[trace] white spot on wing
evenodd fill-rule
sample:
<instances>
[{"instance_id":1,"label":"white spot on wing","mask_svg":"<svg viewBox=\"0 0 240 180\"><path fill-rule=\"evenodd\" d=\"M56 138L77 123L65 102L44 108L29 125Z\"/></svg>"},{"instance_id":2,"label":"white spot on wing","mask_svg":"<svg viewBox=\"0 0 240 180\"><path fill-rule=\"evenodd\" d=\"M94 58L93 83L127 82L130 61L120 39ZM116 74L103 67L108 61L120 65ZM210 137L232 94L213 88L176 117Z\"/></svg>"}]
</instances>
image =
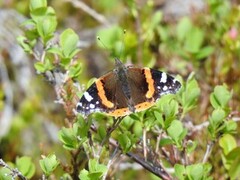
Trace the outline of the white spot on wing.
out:
<instances>
[{"instance_id":1,"label":"white spot on wing","mask_svg":"<svg viewBox=\"0 0 240 180\"><path fill-rule=\"evenodd\" d=\"M167 81L167 74L163 72L161 78L160 82L162 83L166 83Z\"/></svg>"},{"instance_id":2,"label":"white spot on wing","mask_svg":"<svg viewBox=\"0 0 240 180\"><path fill-rule=\"evenodd\" d=\"M94 110L95 106L94 104L90 104L89 106L92 110L93 108Z\"/></svg>"},{"instance_id":3,"label":"white spot on wing","mask_svg":"<svg viewBox=\"0 0 240 180\"><path fill-rule=\"evenodd\" d=\"M96 101L96 104L99 104L99 101Z\"/></svg>"},{"instance_id":4,"label":"white spot on wing","mask_svg":"<svg viewBox=\"0 0 240 180\"><path fill-rule=\"evenodd\" d=\"M87 101L90 102L92 99L93 101L93 97L87 92L84 92L84 96Z\"/></svg>"},{"instance_id":5,"label":"white spot on wing","mask_svg":"<svg viewBox=\"0 0 240 180\"><path fill-rule=\"evenodd\" d=\"M82 106L82 104L83 103L79 102L78 101L77 106Z\"/></svg>"},{"instance_id":6,"label":"white spot on wing","mask_svg":"<svg viewBox=\"0 0 240 180\"><path fill-rule=\"evenodd\" d=\"M168 87L165 85L163 88L164 91L168 90Z\"/></svg>"}]
</instances>

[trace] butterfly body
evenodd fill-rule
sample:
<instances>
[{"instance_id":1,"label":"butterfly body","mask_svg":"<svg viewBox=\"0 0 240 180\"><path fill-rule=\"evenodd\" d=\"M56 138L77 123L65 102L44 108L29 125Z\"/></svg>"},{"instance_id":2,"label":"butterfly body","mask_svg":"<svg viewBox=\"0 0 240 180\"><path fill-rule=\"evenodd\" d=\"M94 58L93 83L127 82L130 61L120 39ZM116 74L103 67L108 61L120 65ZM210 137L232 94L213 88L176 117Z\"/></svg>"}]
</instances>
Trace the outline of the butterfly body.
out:
<instances>
[{"instance_id":1,"label":"butterfly body","mask_svg":"<svg viewBox=\"0 0 240 180\"><path fill-rule=\"evenodd\" d=\"M117 117L129 115L129 114L147 109L152 106L162 95L167 94L174 94L180 89L181 85L176 79L169 75L163 72L148 68L138 68L130 66L125 66L120 60L116 59L116 68L112 71L102 76L95 81L84 93L80 100L77 104L77 111L85 116L86 116L94 112L104 112L109 115Z\"/></svg>"}]
</instances>

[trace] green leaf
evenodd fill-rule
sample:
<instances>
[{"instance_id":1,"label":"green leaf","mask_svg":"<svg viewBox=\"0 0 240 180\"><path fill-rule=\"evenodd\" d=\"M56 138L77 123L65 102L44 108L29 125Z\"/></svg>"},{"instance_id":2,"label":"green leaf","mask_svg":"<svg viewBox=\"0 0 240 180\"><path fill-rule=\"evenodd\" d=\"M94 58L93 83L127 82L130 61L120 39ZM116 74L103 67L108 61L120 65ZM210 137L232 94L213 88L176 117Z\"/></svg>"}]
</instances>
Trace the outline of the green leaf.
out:
<instances>
[{"instance_id":1,"label":"green leaf","mask_svg":"<svg viewBox=\"0 0 240 180\"><path fill-rule=\"evenodd\" d=\"M136 139L134 134L132 134L128 131L127 131L123 134L119 134L117 138L120 145L124 153L129 152L136 141L138 139Z\"/></svg>"},{"instance_id":2,"label":"green leaf","mask_svg":"<svg viewBox=\"0 0 240 180\"><path fill-rule=\"evenodd\" d=\"M189 179L200 180L203 178L204 174L204 168L202 164L195 164L193 165L187 166L186 169L187 174L189 178Z\"/></svg>"},{"instance_id":3,"label":"green leaf","mask_svg":"<svg viewBox=\"0 0 240 180\"><path fill-rule=\"evenodd\" d=\"M139 117L136 115L132 116L128 116L124 117L120 125L122 129L123 127L126 131L127 130L133 126L131 125L133 125L135 120L138 121L139 121Z\"/></svg>"},{"instance_id":4,"label":"green leaf","mask_svg":"<svg viewBox=\"0 0 240 180\"><path fill-rule=\"evenodd\" d=\"M160 99L158 103L157 103L159 106L160 111L161 111L165 118L164 121L164 126L162 127L167 128L168 128L171 123L175 118L176 120L176 116L178 113L178 103L172 98L176 95L168 95L164 96Z\"/></svg>"},{"instance_id":5,"label":"green leaf","mask_svg":"<svg viewBox=\"0 0 240 180\"><path fill-rule=\"evenodd\" d=\"M18 42L25 52L30 53L32 53L32 45L29 43L28 42L27 38L23 36L18 36L17 39Z\"/></svg>"},{"instance_id":6,"label":"green leaf","mask_svg":"<svg viewBox=\"0 0 240 180\"><path fill-rule=\"evenodd\" d=\"M168 135L170 136L180 150L182 147L182 141L185 137L187 133L187 129L183 128L183 126L182 122L181 122L177 120L173 120L171 124L167 130Z\"/></svg>"},{"instance_id":7,"label":"green leaf","mask_svg":"<svg viewBox=\"0 0 240 180\"><path fill-rule=\"evenodd\" d=\"M103 165L104 164L99 164L97 160L95 159L90 159L88 163L88 165L89 171L85 170L85 169L81 171L79 177L81 178L79 179L96 180L101 179L101 178L107 171L107 166Z\"/></svg>"},{"instance_id":8,"label":"green leaf","mask_svg":"<svg viewBox=\"0 0 240 180\"><path fill-rule=\"evenodd\" d=\"M216 127L216 129L218 128L219 124L221 124L225 118L226 116L225 111L221 109L215 109L212 114L210 118L210 124Z\"/></svg>"},{"instance_id":9,"label":"green leaf","mask_svg":"<svg viewBox=\"0 0 240 180\"><path fill-rule=\"evenodd\" d=\"M58 135L60 140L63 144L63 147L69 150L73 150L77 149L79 145L78 143L77 134L74 132L73 128L67 128L63 127L59 132Z\"/></svg>"},{"instance_id":10,"label":"green leaf","mask_svg":"<svg viewBox=\"0 0 240 180\"><path fill-rule=\"evenodd\" d=\"M0 179L3 180L13 180L12 176L10 174L12 173L9 169L1 167L0 170Z\"/></svg>"},{"instance_id":11,"label":"green leaf","mask_svg":"<svg viewBox=\"0 0 240 180\"><path fill-rule=\"evenodd\" d=\"M207 57L213 53L215 49L213 49L215 48L211 46L208 46L204 47L197 52L198 53L193 56L198 60L200 60Z\"/></svg>"},{"instance_id":12,"label":"green leaf","mask_svg":"<svg viewBox=\"0 0 240 180\"><path fill-rule=\"evenodd\" d=\"M232 96L232 94L228 91L226 86L216 86L213 93L211 93L210 97L210 101L212 105L215 109L220 107L221 108L226 108L228 103Z\"/></svg>"},{"instance_id":13,"label":"green leaf","mask_svg":"<svg viewBox=\"0 0 240 180\"><path fill-rule=\"evenodd\" d=\"M42 38L45 44L46 44L47 41L53 37L53 34L56 29L57 25L56 17L46 16L45 18L39 21L38 22L36 28L37 26L37 30L39 34Z\"/></svg>"},{"instance_id":14,"label":"green leaf","mask_svg":"<svg viewBox=\"0 0 240 180\"><path fill-rule=\"evenodd\" d=\"M24 156L20 158L17 158L16 162L16 166L18 169L23 175L24 176L30 179L31 178L32 178L35 172L35 168L36 170L35 166L30 157Z\"/></svg>"},{"instance_id":15,"label":"green leaf","mask_svg":"<svg viewBox=\"0 0 240 180\"><path fill-rule=\"evenodd\" d=\"M186 175L186 171L184 166L180 164L176 164L174 165L175 175L176 177L181 180L184 180Z\"/></svg>"},{"instance_id":16,"label":"green leaf","mask_svg":"<svg viewBox=\"0 0 240 180\"><path fill-rule=\"evenodd\" d=\"M227 157L228 160L229 156L233 156L232 157L231 159L233 160L230 167L229 171L229 175L231 179L238 179L238 178L240 175L240 155L239 157L240 151L240 147L235 148L232 152L231 151Z\"/></svg>"},{"instance_id":17,"label":"green leaf","mask_svg":"<svg viewBox=\"0 0 240 180\"><path fill-rule=\"evenodd\" d=\"M212 138L213 139L214 139L219 136L219 133L224 133L224 129L226 129L226 124L225 122L226 114L224 110L219 108L220 109L215 109L212 114L210 118L209 119L209 123L210 121L208 128L208 130Z\"/></svg>"},{"instance_id":18,"label":"green leaf","mask_svg":"<svg viewBox=\"0 0 240 180\"><path fill-rule=\"evenodd\" d=\"M188 32L191 30L192 26L192 24L189 18L187 17L183 17L185 18L182 18L179 22L177 26L177 36L178 40L183 42L184 39L188 36Z\"/></svg>"},{"instance_id":19,"label":"green leaf","mask_svg":"<svg viewBox=\"0 0 240 180\"><path fill-rule=\"evenodd\" d=\"M40 62L36 62L34 65L34 66L37 71L42 73L46 71L46 69L44 63Z\"/></svg>"},{"instance_id":20,"label":"green leaf","mask_svg":"<svg viewBox=\"0 0 240 180\"><path fill-rule=\"evenodd\" d=\"M148 131L157 124L157 122L155 118L151 116L147 116L147 117L143 119L143 124L145 125L143 125L146 129Z\"/></svg>"},{"instance_id":21,"label":"green leaf","mask_svg":"<svg viewBox=\"0 0 240 180\"><path fill-rule=\"evenodd\" d=\"M185 89L182 93L181 97L181 101L183 108L183 114L185 114L195 107L199 96L200 94L200 89L196 80L190 75L188 79L186 84Z\"/></svg>"},{"instance_id":22,"label":"green leaf","mask_svg":"<svg viewBox=\"0 0 240 180\"><path fill-rule=\"evenodd\" d=\"M188 36L186 38L184 45L184 49L189 52L191 53L195 53L199 52L200 49L202 45L202 43L204 39L204 34L202 30L198 28L194 27L188 32Z\"/></svg>"},{"instance_id":23,"label":"green leaf","mask_svg":"<svg viewBox=\"0 0 240 180\"><path fill-rule=\"evenodd\" d=\"M170 126L167 130L168 134L173 140L177 141L179 137L183 131L183 126L181 122L177 120L176 120L172 121L172 122Z\"/></svg>"},{"instance_id":24,"label":"green leaf","mask_svg":"<svg viewBox=\"0 0 240 180\"><path fill-rule=\"evenodd\" d=\"M158 32L162 41L165 42L167 42L169 39L169 35L170 37L168 29L164 27L160 26L161 27L157 27Z\"/></svg>"},{"instance_id":25,"label":"green leaf","mask_svg":"<svg viewBox=\"0 0 240 180\"><path fill-rule=\"evenodd\" d=\"M188 140L187 143L186 149L188 154L192 153L192 151L193 153L196 148L198 143L197 142L197 141Z\"/></svg>"},{"instance_id":26,"label":"green leaf","mask_svg":"<svg viewBox=\"0 0 240 180\"><path fill-rule=\"evenodd\" d=\"M143 126L141 122L137 121L135 121L132 128L133 129L133 133L137 136L135 137L141 138L143 134Z\"/></svg>"},{"instance_id":27,"label":"green leaf","mask_svg":"<svg viewBox=\"0 0 240 180\"><path fill-rule=\"evenodd\" d=\"M237 129L237 123L236 122L232 120L229 120L225 122L225 127L223 131L225 133L235 133Z\"/></svg>"},{"instance_id":28,"label":"green leaf","mask_svg":"<svg viewBox=\"0 0 240 180\"><path fill-rule=\"evenodd\" d=\"M57 47L51 47L46 50L48 53L56 54L62 57L63 56L62 53L61 48Z\"/></svg>"},{"instance_id":29,"label":"green leaf","mask_svg":"<svg viewBox=\"0 0 240 180\"><path fill-rule=\"evenodd\" d=\"M85 169L84 169L80 171L79 178L81 180L91 180L89 176L89 172Z\"/></svg>"},{"instance_id":30,"label":"green leaf","mask_svg":"<svg viewBox=\"0 0 240 180\"><path fill-rule=\"evenodd\" d=\"M74 66L70 66L69 71L69 77L74 78L76 78L81 74L82 70L82 64L80 63L75 64Z\"/></svg>"},{"instance_id":31,"label":"green leaf","mask_svg":"<svg viewBox=\"0 0 240 180\"><path fill-rule=\"evenodd\" d=\"M47 0L30 0L30 4L29 5L30 11L40 8L45 7L47 7Z\"/></svg>"},{"instance_id":32,"label":"green leaf","mask_svg":"<svg viewBox=\"0 0 240 180\"><path fill-rule=\"evenodd\" d=\"M85 120L82 116L78 115L77 117L77 121L74 125L74 127L78 128L77 129L77 133L75 134L78 134L81 138L88 137L88 133L92 122L91 120L85 121Z\"/></svg>"},{"instance_id":33,"label":"green leaf","mask_svg":"<svg viewBox=\"0 0 240 180\"><path fill-rule=\"evenodd\" d=\"M158 26L159 26L162 19L163 15L161 11L156 11L154 15L153 15L151 20L150 23L150 28L153 29L154 29Z\"/></svg>"},{"instance_id":34,"label":"green leaf","mask_svg":"<svg viewBox=\"0 0 240 180\"><path fill-rule=\"evenodd\" d=\"M59 161L57 160L55 155L53 154L52 154L48 155L49 156L42 158L44 159L39 160L40 166L46 176L49 176L56 168L59 164Z\"/></svg>"},{"instance_id":35,"label":"green leaf","mask_svg":"<svg viewBox=\"0 0 240 180\"><path fill-rule=\"evenodd\" d=\"M89 162L88 167L89 165L89 171L90 173L97 172L105 173L107 171L107 167L105 165L101 164L98 163L96 159L90 159Z\"/></svg>"},{"instance_id":36,"label":"green leaf","mask_svg":"<svg viewBox=\"0 0 240 180\"><path fill-rule=\"evenodd\" d=\"M32 19L32 21L36 24L43 22L44 19L47 18L51 18L49 17L56 18L56 15L54 9L51 7L42 7L37 9L36 9L33 11L31 11L30 15Z\"/></svg>"},{"instance_id":37,"label":"green leaf","mask_svg":"<svg viewBox=\"0 0 240 180\"><path fill-rule=\"evenodd\" d=\"M236 141L233 136L229 134L224 134L226 135L222 135L224 136L220 138L219 143L220 147L222 148L225 155L229 155L227 154L233 150L233 149L237 147L237 145Z\"/></svg>"},{"instance_id":38,"label":"green leaf","mask_svg":"<svg viewBox=\"0 0 240 180\"><path fill-rule=\"evenodd\" d=\"M96 137L99 142L104 141L102 140L106 137L107 133L106 128L104 125L103 125L99 126L99 127L97 131L97 137Z\"/></svg>"},{"instance_id":39,"label":"green leaf","mask_svg":"<svg viewBox=\"0 0 240 180\"><path fill-rule=\"evenodd\" d=\"M62 49L63 54L62 52L64 58L69 58L71 59L75 55L77 47L77 42L78 44L79 39L78 35L71 29L66 29L60 36L60 45Z\"/></svg>"},{"instance_id":40,"label":"green leaf","mask_svg":"<svg viewBox=\"0 0 240 180\"><path fill-rule=\"evenodd\" d=\"M49 70L52 70L54 67L52 63L51 63L49 59L46 58L44 63L42 62L36 62L34 65L35 68L38 72L43 73Z\"/></svg>"},{"instance_id":41,"label":"green leaf","mask_svg":"<svg viewBox=\"0 0 240 180\"><path fill-rule=\"evenodd\" d=\"M154 115L157 121L158 122L159 122L162 128L165 129L166 128L165 125L163 118L163 114L157 111L154 111Z\"/></svg>"},{"instance_id":42,"label":"green leaf","mask_svg":"<svg viewBox=\"0 0 240 180\"><path fill-rule=\"evenodd\" d=\"M173 144L175 143L171 140L173 139L167 138L161 138L160 142L160 146L164 146Z\"/></svg>"}]
</instances>

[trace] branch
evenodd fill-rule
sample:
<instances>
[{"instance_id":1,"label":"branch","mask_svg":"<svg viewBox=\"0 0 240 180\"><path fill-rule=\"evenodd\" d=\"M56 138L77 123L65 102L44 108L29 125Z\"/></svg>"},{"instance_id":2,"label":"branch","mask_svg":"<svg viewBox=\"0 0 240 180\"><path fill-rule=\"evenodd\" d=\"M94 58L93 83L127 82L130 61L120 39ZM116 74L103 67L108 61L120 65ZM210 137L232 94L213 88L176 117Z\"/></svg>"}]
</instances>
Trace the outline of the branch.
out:
<instances>
[{"instance_id":1,"label":"branch","mask_svg":"<svg viewBox=\"0 0 240 180\"><path fill-rule=\"evenodd\" d=\"M129 152L125 154L132 159L134 161L138 163L142 166L147 170L159 177L163 179L164 180L172 180L172 178L165 170L164 168L159 165L154 164L150 164L150 163L142 159L138 156L132 153Z\"/></svg>"},{"instance_id":2,"label":"branch","mask_svg":"<svg viewBox=\"0 0 240 180\"><path fill-rule=\"evenodd\" d=\"M195 125L192 125L192 129L191 127L192 131L192 132L199 131L208 126L209 125L209 121L206 121L201 124L193 126ZM239 122L240 121L240 117L232 117L231 120L233 120L235 122Z\"/></svg>"},{"instance_id":3,"label":"branch","mask_svg":"<svg viewBox=\"0 0 240 180\"><path fill-rule=\"evenodd\" d=\"M172 178L167 172L161 165L153 164L152 164L148 162L143 159L142 159L138 156L132 153L129 152L125 154L135 162L139 164L143 167L150 172L163 179L164 180L172 180ZM109 144L110 144L116 148L118 148L120 151L121 149L118 144L117 141L111 138L109 140ZM96 127L92 126L91 125L91 130L95 132L97 132L97 131Z\"/></svg>"},{"instance_id":4,"label":"branch","mask_svg":"<svg viewBox=\"0 0 240 180\"><path fill-rule=\"evenodd\" d=\"M214 143L212 140L211 142L207 144L207 148L202 162L205 163L206 163L209 157L213 147Z\"/></svg>"},{"instance_id":5,"label":"branch","mask_svg":"<svg viewBox=\"0 0 240 180\"><path fill-rule=\"evenodd\" d=\"M92 17L100 23L106 26L109 26L110 24L110 22L101 14L100 14L93 9L91 8L82 1L78 0L66 0L64 1L69 2L73 4L76 8L80 8L81 9Z\"/></svg>"},{"instance_id":6,"label":"branch","mask_svg":"<svg viewBox=\"0 0 240 180\"><path fill-rule=\"evenodd\" d=\"M7 169L11 171L11 173L6 175L9 175L13 178L11 179L15 179L17 177L21 180L26 180L26 179L22 174L17 168L12 168L7 165L9 164L6 164L1 158L0 161L0 166L2 166Z\"/></svg>"},{"instance_id":7,"label":"branch","mask_svg":"<svg viewBox=\"0 0 240 180\"><path fill-rule=\"evenodd\" d=\"M172 178L167 172L161 165L152 164L148 162L143 159L142 159L138 156L130 152L129 152L125 154L135 162L139 164L143 167L150 172L163 179L164 180L172 180ZM111 138L110 137L109 142L110 144L115 147L118 147L118 142ZM121 150L120 147L119 149Z\"/></svg>"}]
</instances>

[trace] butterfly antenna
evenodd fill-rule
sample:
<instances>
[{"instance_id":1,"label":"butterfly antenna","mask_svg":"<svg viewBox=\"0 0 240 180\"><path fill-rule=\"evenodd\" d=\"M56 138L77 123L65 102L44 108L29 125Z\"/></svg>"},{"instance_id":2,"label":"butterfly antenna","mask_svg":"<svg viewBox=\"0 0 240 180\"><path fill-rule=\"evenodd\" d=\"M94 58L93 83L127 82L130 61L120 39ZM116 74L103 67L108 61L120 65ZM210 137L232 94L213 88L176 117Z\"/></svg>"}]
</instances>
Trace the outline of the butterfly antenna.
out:
<instances>
[{"instance_id":1,"label":"butterfly antenna","mask_svg":"<svg viewBox=\"0 0 240 180\"><path fill-rule=\"evenodd\" d=\"M103 42L99 36L97 36L98 41L100 42L105 49L109 50L109 49Z\"/></svg>"},{"instance_id":2,"label":"butterfly antenna","mask_svg":"<svg viewBox=\"0 0 240 180\"><path fill-rule=\"evenodd\" d=\"M123 46L125 45L125 41L126 29L123 30L122 38L122 42L120 50L120 56L119 57L121 58L123 50Z\"/></svg>"}]
</instances>

